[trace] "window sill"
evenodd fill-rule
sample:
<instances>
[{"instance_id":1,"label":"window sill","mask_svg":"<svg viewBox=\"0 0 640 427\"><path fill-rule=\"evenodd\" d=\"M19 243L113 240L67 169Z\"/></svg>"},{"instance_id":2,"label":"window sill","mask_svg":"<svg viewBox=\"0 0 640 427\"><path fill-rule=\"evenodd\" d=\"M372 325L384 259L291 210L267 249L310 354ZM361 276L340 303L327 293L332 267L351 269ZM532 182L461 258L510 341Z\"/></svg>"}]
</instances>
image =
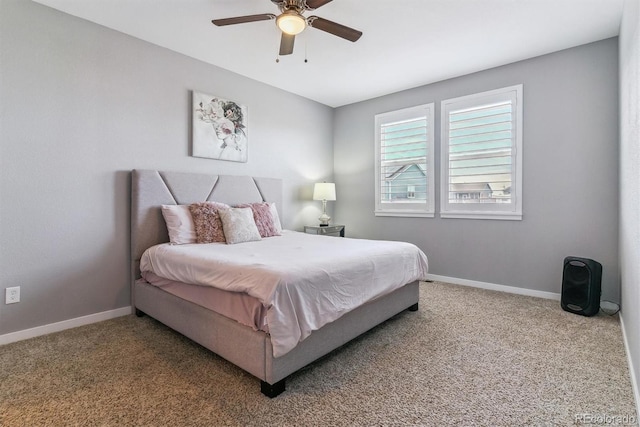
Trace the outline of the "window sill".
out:
<instances>
[{"instance_id":1,"label":"window sill","mask_svg":"<svg viewBox=\"0 0 640 427\"><path fill-rule=\"evenodd\" d=\"M441 218L456 219L471 219L494 220L513 220L518 221L524 219L521 213L490 212L441 212L440 215Z\"/></svg>"},{"instance_id":2,"label":"window sill","mask_svg":"<svg viewBox=\"0 0 640 427\"><path fill-rule=\"evenodd\" d=\"M435 214L432 212L421 212L399 211L374 211L375 216L379 216L384 217L384 216L397 217L417 217L434 218Z\"/></svg>"}]
</instances>

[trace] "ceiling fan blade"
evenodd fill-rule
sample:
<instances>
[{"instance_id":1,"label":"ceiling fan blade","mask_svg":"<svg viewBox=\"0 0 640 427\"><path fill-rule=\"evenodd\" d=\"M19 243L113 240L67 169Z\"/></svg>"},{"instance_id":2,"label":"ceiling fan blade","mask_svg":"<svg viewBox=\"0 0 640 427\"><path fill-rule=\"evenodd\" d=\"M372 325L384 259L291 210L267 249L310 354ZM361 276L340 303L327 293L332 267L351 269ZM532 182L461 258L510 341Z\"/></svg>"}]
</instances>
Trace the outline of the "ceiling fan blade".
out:
<instances>
[{"instance_id":1,"label":"ceiling fan blade","mask_svg":"<svg viewBox=\"0 0 640 427\"><path fill-rule=\"evenodd\" d=\"M271 20L277 17L273 14L259 14L255 15L251 15L220 19L216 19L212 20L212 23L217 26L223 26L236 24L253 22L267 20Z\"/></svg>"},{"instance_id":2,"label":"ceiling fan blade","mask_svg":"<svg viewBox=\"0 0 640 427\"><path fill-rule=\"evenodd\" d=\"M283 56L284 55L288 55L293 53L295 39L295 35L290 35L283 32L282 34L280 48L279 55Z\"/></svg>"},{"instance_id":3,"label":"ceiling fan blade","mask_svg":"<svg viewBox=\"0 0 640 427\"><path fill-rule=\"evenodd\" d=\"M362 32L345 26L316 16L312 16L308 18L308 25L312 27L329 33L353 42L357 41L361 37L363 33Z\"/></svg>"},{"instance_id":4,"label":"ceiling fan blade","mask_svg":"<svg viewBox=\"0 0 640 427\"><path fill-rule=\"evenodd\" d=\"M332 1L333 0L307 0L303 2L306 10L313 10L318 8Z\"/></svg>"}]
</instances>

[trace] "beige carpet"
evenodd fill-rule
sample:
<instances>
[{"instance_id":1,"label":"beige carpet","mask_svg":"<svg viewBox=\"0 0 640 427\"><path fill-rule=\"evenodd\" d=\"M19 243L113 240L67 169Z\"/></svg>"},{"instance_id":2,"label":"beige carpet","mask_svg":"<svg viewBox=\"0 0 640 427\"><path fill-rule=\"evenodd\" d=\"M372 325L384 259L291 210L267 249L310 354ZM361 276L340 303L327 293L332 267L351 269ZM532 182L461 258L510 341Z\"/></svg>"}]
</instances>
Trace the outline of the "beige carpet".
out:
<instances>
[{"instance_id":1,"label":"beige carpet","mask_svg":"<svg viewBox=\"0 0 640 427\"><path fill-rule=\"evenodd\" d=\"M637 417L618 318L601 314L590 319L562 311L558 302L438 283L422 283L419 312L405 312L287 379L287 391L273 400L261 395L258 380L148 317L129 316L0 347L0 426L130 426L238 426L265 425L284 426L461 425L465 426L588 425L585 421L609 421L609 425L621 425Z\"/></svg>"}]
</instances>

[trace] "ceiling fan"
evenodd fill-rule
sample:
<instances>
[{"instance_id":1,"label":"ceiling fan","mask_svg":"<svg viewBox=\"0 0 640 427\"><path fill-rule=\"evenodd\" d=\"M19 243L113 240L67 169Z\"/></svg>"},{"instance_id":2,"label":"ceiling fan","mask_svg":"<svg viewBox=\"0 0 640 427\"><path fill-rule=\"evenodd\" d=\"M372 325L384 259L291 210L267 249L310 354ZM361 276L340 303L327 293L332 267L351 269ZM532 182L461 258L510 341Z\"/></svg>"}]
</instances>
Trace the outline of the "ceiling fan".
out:
<instances>
[{"instance_id":1,"label":"ceiling fan","mask_svg":"<svg viewBox=\"0 0 640 427\"><path fill-rule=\"evenodd\" d=\"M281 11L281 15L268 14L270 13L211 20L215 26L223 26L244 23L268 20L275 20L278 27L282 32L279 54L284 55L292 54L296 35L300 33L308 26L324 31L350 41L355 42L362 36L362 32L328 20L322 18L317 16L311 16L306 19L303 15L304 12L314 10L332 1L333 0L271 0Z\"/></svg>"}]
</instances>

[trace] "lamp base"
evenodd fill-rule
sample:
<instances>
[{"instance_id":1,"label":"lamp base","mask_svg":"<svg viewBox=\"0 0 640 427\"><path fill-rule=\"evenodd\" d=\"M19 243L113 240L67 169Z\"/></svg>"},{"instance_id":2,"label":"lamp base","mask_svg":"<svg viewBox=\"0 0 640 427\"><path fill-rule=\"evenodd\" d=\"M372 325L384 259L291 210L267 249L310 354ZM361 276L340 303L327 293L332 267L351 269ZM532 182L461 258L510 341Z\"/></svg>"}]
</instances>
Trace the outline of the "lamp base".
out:
<instances>
[{"instance_id":1,"label":"lamp base","mask_svg":"<svg viewBox=\"0 0 640 427\"><path fill-rule=\"evenodd\" d=\"M319 226L320 225L322 227L329 226L329 222L331 218L331 217L326 214L326 212L322 212L324 213L318 218L320 222Z\"/></svg>"}]
</instances>

